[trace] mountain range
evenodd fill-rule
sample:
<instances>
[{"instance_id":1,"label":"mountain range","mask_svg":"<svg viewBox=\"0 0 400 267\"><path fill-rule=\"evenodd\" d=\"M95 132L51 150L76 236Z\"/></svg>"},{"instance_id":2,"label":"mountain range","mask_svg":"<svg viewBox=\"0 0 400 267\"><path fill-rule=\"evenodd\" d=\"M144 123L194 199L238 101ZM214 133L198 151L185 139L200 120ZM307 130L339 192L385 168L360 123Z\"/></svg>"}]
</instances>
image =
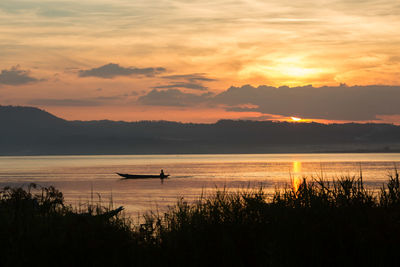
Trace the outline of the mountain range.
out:
<instances>
[{"instance_id":1,"label":"mountain range","mask_svg":"<svg viewBox=\"0 0 400 267\"><path fill-rule=\"evenodd\" d=\"M0 155L72 155L95 154L175 154L188 153L192 154L207 153L300 153L323 152L400 152L400 126L389 124L357 123L335 124L278 122L268 121L221 120L212 124L185 123L165 121L145 121L131 122L103 120L99 121L70 121L59 118L43 110L32 107L8 106L0 106Z\"/></svg>"}]
</instances>

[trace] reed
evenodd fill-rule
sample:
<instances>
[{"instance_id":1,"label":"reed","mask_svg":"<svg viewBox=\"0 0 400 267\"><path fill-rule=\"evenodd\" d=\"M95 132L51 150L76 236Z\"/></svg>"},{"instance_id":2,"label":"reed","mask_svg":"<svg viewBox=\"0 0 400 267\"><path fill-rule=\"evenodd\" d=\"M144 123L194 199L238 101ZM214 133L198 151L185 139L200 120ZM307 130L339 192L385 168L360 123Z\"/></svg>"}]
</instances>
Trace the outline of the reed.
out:
<instances>
[{"instance_id":1,"label":"reed","mask_svg":"<svg viewBox=\"0 0 400 267\"><path fill-rule=\"evenodd\" d=\"M97 205L87 205L85 209L78 209L64 203L63 194L53 187L41 187L31 183L27 189L6 187L0 193L0 253L3 266L55 265L60 266L92 265L123 262L127 260L120 257L121 253L128 253L127 248L132 246L132 233L129 221L118 214L120 209L113 210Z\"/></svg>"},{"instance_id":2,"label":"reed","mask_svg":"<svg viewBox=\"0 0 400 267\"><path fill-rule=\"evenodd\" d=\"M304 178L296 188L289 186L278 190L271 196L265 194L263 188L249 189L233 192L223 189L209 196L202 196L197 202L190 204L181 199L164 214L149 212L144 217L144 223L134 224L120 213L122 208L112 209L92 202L83 210L65 204L62 193L52 187L39 187L33 184L27 188L6 188L0 192L0 245L3 266L31 265L33 261L40 261L41 265L70 266L74 265L147 266L333 266L353 265L358 266L390 266L397 263L397 253L400 248L400 186L399 175L396 169L380 190L372 191L365 187L361 174L357 177L343 177L333 180Z\"/></svg>"},{"instance_id":3,"label":"reed","mask_svg":"<svg viewBox=\"0 0 400 267\"><path fill-rule=\"evenodd\" d=\"M398 173L396 169L394 174L389 177L389 182L376 192L366 188L361 175L357 177L341 177L335 180L311 179L304 178L298 188L288 187L277 190L272 197L266 196L262 188L231 193L225 190L216 192L213 196L202 198L192 205L181 200L164 215L148 214L146 224L147 234L153 237L153 244L159 248L159 258L168 264L201 266L212 264L222 266L329 266L354 265L377 266L394 264L397 260L394 256L400 247L400 186Z\"/></svg>"}]
</instances>

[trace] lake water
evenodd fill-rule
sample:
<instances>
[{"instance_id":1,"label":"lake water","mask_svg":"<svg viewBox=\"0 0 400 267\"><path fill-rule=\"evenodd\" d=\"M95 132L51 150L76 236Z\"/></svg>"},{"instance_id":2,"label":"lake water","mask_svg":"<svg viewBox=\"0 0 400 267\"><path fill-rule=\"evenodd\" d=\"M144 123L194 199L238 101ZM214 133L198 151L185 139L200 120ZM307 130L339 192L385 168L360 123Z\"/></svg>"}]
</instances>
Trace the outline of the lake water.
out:
<instances>
[{"instance_id":1,"label":"lake water","mask_svg":"<svg viewBox=\"0 0 400 267\"><path fill-rule=\"evenodd\" d=\"M267 192L272 193L276 187L282 187L285 183L289 183L291 178L318 176L329 178L350 175L358 175L361 168L365 183L372 188L377 188L387 180L388 176L400 162L400 153L378 154L255 154L187 155L130 155L84 156L54 156L0 157L0 187L27 185L32 182L45 186L52 185L61 190L69 203L75 205L89 203L92 191L95 199L100 195L104 204L109 204L111 197L115 207L121 205L125 206L127 214L135 216L151 210L164 211L168 205L175 204L180 196L189 202L199 198L201 194L207 194L215 192L216 188L221 189L226 188L231 191L244 188L263 186ZM114 172L137 174L158 174L162 168L166 173L171 175L170 179L166 179L162 184L159 179L123 180Z\"/></svg>"}]
</instances>

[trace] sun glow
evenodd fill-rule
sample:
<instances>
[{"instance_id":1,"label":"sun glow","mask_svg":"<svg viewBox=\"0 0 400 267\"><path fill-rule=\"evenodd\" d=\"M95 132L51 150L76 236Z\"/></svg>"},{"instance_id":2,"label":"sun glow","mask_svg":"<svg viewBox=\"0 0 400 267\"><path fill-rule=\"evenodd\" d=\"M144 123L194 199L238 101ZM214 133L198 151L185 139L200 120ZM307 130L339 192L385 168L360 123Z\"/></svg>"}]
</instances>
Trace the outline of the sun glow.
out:
<instances>
[{"instance_id":1,"label":"sun glow","mask_svg":"<svg viewBox=\"0 0 400 267\"><path fill-rule=\"evenodd\" d=\"M294 116L290 117L292 121L298 122L303 120L302 119L298 117L292 117Z\"/></svg>"},{"instance_id":2,"label":"sun glow","mask_svg":"<svg viewBox=\"0 0 400 267\"><path fill-rule=\"evenodd\" d=\"M307 59L306 55L299 55L297 56L293 56L273 58L269 57L260 57L258 62L253 62L245 66L238 74L241 79L266 79L273 81L275 81L276 85L299 86L307 85L322 75L333 72L332 70L318 66L314 66L315 63Z\"/></svg>"},{"instance_id":3,"label":"sun glow","mask_svg":"<svg viewBox=\"0 0 400 267\"><path fill-rule=\"evenodd\" d=\"M296 78L303 78L318 74L321 71L314 69L306 68L295 66L278 66L277 69L281 74L282 76L286 76Z\"/></svg>"}]
</instances>

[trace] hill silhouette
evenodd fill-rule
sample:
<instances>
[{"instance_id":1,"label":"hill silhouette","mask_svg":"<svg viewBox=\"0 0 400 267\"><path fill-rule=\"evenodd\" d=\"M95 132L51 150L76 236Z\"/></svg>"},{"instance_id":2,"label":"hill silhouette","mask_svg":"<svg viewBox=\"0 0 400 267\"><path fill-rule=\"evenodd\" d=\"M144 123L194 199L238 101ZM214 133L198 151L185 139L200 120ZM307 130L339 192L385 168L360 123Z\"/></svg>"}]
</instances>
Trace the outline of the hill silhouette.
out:
<instances>
[{"instance_id":1,"label":"hill silhouette","mask_svg":"<svg viewBox=\"0 0 400 267\"><path fill-rule=\"evenodd\" d=\"M183 123L164 121L149 121L129 122L104 120L100 121L70 121L64 120L37 108L30 107L0 106L0 155L31 155L104 154L157 154L190 153L262 153L295 152L389 152L400 151L400 126L388 124L356 123L338 124L298 123L263 121L222 120L212 124Z\"/></svg>"}]
</instances>

